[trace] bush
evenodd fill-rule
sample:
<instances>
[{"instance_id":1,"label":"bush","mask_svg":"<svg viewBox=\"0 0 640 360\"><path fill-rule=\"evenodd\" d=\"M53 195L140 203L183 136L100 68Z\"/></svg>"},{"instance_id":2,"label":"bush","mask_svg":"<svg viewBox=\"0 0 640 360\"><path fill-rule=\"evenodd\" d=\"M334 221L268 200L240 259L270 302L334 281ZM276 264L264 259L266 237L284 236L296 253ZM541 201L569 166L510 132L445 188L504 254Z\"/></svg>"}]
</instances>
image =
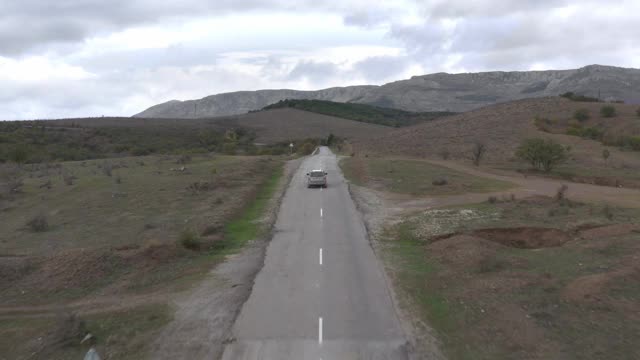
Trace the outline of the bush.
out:
<instances>
[{"instance_id":1,"label":"bush","mask_svg":"<svg viewBox=\"0 0 640 360\"><path fill-rule=\"evenodd\" d=\"M640 116L640 109L639 107L636 111L636 114L639 118Z\"/></svg>"},{"instance_id":2,"label":"bush","mask_svg":"<svg viewBox=\"0 0 640 360\"><path fill-rule=\"evenodd\" d=\"M298 152L299 153L303 155L308 155L312 153L315 149L317 147L313 144L309 142L305 142L299 147Z\"/></svg>"},{"instance_id":3,"label":"bush","mask_svg":"<svg viewBox=\"0 0 640 360\"><path fill-rule=\"evenodd\" d=\"M179 240L181 245L185 248L191 250L199 250L201 246L201 241L197 233L191 230L184 230L181 234Z\"/></svg>"},{"instance_id":4,"label":"bush","mask_svg":"<svg viewBox=\"0 0 640 360\"><path fill-rule=\"evenodd\" d=\"M594 140L602 140L604 136L604 132L598 128L592 127L580 128L582 127L570 127L566 132L567 135L577 136Z\"/></svg>"},{"instance_id":5,"label":"bush","mask_svg":"<svg viewBox=\"0 0 640 360\"><path fill-rule=\"evenodd\" d=\"M487 150L487 148L485 144L481 142L475 142L473 146L471 152L471 159L473 163L475 166L479 166L481 161L485 154Z\"/></svg>"},{"instance_id":6,"label":"bush","mask_svg":"<svg viewBox=\"0 0 640 360\"><path fill-rule=\"evenodd\" d=\"M109 177L113 176L112 175L113 166L109 163L105 163L102 167L103 174Z\"/></svg>"},{"instance_id":7,"label":"bush","mask_svg":"<svg viewBox=\"0 0 640 360\"><path fill-rule=\"evenodd\" d=\"M517 157L530 163L534 168L548 172L555 166L564 162L567 158L567 152L564 146L555 142L550 139L527 139L517 148L516 153Z\"/></svg>"},{"instance_id":8,"label":"bush","mask_svg":"<svg viewBox=\"0 0 640 360\"><path fill-rule=\"evenodd\" d=\"M604 105L600 110L601 115L606 118L611 118L616 116L616 110L614 106L610 105Z\"/></svg>"},{"instance_id":9,"label":"bush","mask_svg":"<svg viewBox=\"0 0 640 360\"><path fill-rule=\"evenodd\" d=\"M192 157L188 154L184 154L184 155L179 156L177 160L176 161L177 164L187 164L191 162L192 161Z\"/></svg>"},{"instance_id":10,"label":"bush","mask_svg":"<svg viewBox=\"0 0 640 360\"><path fill-rule=\"evenodd\" d=\"M222 151L224 154L231 155L235 155L236 153L237 147L237 143L233 142L225 142L222 147Z\"/></svg>"},{"instance_id":11,"label":"bush","mask_svg":"<svg viewBox=\"0 0 640 360\"><path fill-rule=\"evenodd\" d=\"M489 196L488 198L488 202L492 204L496 203L498 200L499 199L495 196Z\"/></svg>"},{"instance_id":12,"label":"bush","mask_svg":"<svg viewBox=\"0 0 640 360\"><path fill-rule=\"evenodd\" d=\"M449 182L444 178L438 178L432 181L432 183L433 185L438 186L442 186L447 184Z\"/></svg>"},{"instance_id":13,"label":"bush","mask_svg":"<svg viewBox=\"0 0 640 360\"><path fill-rule=\"evenodd\" d=\"M555 199L559 202L561 202L565 200L566 198L566 192L568 191L568 187L566 184L562 184L558 189L556 192Z\"/></svg>"},{"instance_id":14,"label":"bush","mask_svg":"<svg viewBox=\"0 0 640 360\"><path fill-rule=\"evenodd\" d=\"M589 119L590 118L590 114L588 110L583 108L575 111L573 116L574 118L575 119L581 122L583 122Z\"/></svg>"},{"instance_id":15,"label":"bush","mask_svg":"<svg viewBox=\"0 0 640 360\"><path fill-rule=\"evenodd\" d=\"M49 226L47 218L45 214L41 213L32 218L29 222L28 220L27 225L32 231L37 232L43 232L48 230Z\"/></svg>"},{"instance_id":16,"label":"bush","mask_svg":"<svg viewBox=\"0 0 640 360\"><path fill-rule=\"evenodd\" d=\"M445 149L444 149L440 151L439 154L443 160L448 160L450 156L450 154L449 150Z\"/></svg>"},{"instance_id":17,"label":"bush","mask_svg":"<svg viewBox=\"0 0 640 360\"><path fill-rule=\"evenodd\" d=\"M537 116L534 119L534 125L540 130L544 132L551 132L551 128L554 124L555 123L551 120L547 118L544 118Z\"/></svg>"}]
</instances>

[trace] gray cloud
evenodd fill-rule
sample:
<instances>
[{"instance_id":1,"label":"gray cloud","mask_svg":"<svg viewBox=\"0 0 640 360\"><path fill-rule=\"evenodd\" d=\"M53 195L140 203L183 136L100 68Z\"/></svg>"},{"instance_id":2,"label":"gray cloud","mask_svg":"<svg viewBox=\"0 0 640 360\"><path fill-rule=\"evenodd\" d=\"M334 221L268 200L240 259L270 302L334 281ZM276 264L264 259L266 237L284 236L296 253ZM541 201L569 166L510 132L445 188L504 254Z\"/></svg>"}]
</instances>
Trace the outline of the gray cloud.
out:
<instances>
[{"instance_id":1,"label":"gray cloud","mask_svg":"<svg viewBox=\"0 0 640 360\"><path fill-rule=\"evenodd\" d=\"M354 65L354 71L362 74L364 78L372 80L374 82L387 81L403 73L406 68L413 62L407 56L376 56L374 57L370 57L359 62Z\"/></svg>"},{"instance_id":2,"label":"gray cloud","mask_svg":"<svg viewBox=\"0 0 640 360\"><path fill-rule=\"evenodd\" d=\"M305 79L314 82L325 82L329 79L331 79L341 72L338 66L330 62L302 61L295 65L295 66L288 75L287 78L291 80L298 80Z\"/></svg>"},{"instance_id":3,"label":"gray cloud","mask_svg":"<svg viewBox=\"0 0 640 360\"><path fill-rule=\"evenodd\" d=\"M340 2L303 0L293 2L289 0L74 0L0 0L0 77L4 60L21 61L32 56L42 57L56 64L76 66L91 75L80 79L51 78L46 72L35 80L2 79L0 90L0 118L18 118L114 114L127 115L140 111L141 107L175 98L181 99L199 97L214 93L247 89L306 86L316 88L359 83L377 83L395 80L420 65L426 72L453 71L524 70L532 68L572 68L594 63L640 67L640 50L637 46L640 30L636 17L640 10L638 0L607 1L603 0L476 0L404 0L397 2L372 2L368 0L353 0ZM87 38L101 37L142 25L160 25L169 32L179 30L182 25L204 18L218 19L230 14L240 19L247 14L266 17L282 13L293 15L336 16L342 19L344 27L316 26L311 33L305 26L282 30L282 38L273 39L263 35L264 30L252 23L241 24L247 31L237 34L228 29L214 29L224 36L218 42L206 39L172 45L166 48L123 47L87 52ZM349 69L341 59L329 57L321 52L324 48L377 45L400 48L402 56L372 56L356 63ZM228 54L236 52L250 54L234 57ZM348 36L343 36L346 30L355 30ZM270 26L268 20L259 26Z\"/></svg>"}]
</instances>

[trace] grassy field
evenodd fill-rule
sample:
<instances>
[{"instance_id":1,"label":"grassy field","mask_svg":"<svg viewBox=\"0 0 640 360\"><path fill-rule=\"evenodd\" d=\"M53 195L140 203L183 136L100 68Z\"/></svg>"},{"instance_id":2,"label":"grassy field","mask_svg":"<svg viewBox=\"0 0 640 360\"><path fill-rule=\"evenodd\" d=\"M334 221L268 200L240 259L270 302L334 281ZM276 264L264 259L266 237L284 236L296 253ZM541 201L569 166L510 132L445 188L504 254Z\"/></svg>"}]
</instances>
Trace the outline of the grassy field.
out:
<instances>
[{"instance_id":1,"label":"grassy field","mask_svg":"<svg viewBox=\"0 0 640 360\"><path fill-rule=\"evenodd\" d=\"M417 195L452 195L456 194L492 192L506 190L515 185L503 181L473 176L444 167L417 160L408 160L393 158L373 158L351 157L342 160L341 165L347 179L359 185L366 185L377 189L399 193ZM446 184L438 185L433 184L441 179L446 180Z\"/></svg>"},{"instance_id":2,"label":"grassy field","mask_svg":"<svg viewBox=\"0 0 640 360\"><path fill-rule=\"evenodd\" d=\"M399 291L402 305L413 309L434 328L449 359L600 359L604 358L637 359L640 355L637 344L640 339L640 287L634 285L640 275L636 260L640 253L640 211L541 198L489 203L423 211L387 228L380 237L385 262Z\"/></svg>"},{"instance_id":3,"label":"grassy field","mask_svg":"<svg viewBox=\"0 0 640 360\"><path fill-rule=\"evenodd\" d=\"M189 288L196 283L227 255L238 251L247 241L263 234L265 226L259 222L282 174L283 159L279 158L204 154L195 156L151 156L28 165L3 165L0 175L11 184L0 198L3 225L0 231L0 315L0 357L17 358L34 351L42 353L35 358L66 359L86 351L86 347L78 346L79 326L83 326L97 336L100 345L111 353L112 358L140 358L156 331L171 319L171 311L165 304L170 295ZM80 315L71 325L67 320L74 313ZM39 342L16 341L25 338L44 339ZM59 325L67 330L54 331ZM73 345L63 345L68 339Z\"/></svg>"}]
</instances>

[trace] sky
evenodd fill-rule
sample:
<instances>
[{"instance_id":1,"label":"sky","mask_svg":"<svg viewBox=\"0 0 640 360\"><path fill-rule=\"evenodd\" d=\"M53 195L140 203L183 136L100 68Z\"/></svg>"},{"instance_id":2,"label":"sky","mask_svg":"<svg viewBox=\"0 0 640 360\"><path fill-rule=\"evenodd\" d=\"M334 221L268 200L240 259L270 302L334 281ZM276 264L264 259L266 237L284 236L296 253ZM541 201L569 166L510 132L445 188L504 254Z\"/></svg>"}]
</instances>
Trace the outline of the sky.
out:
<instances>
[{"instance_id":1,"label":"sky","mask_svg":"<svg viewBox=\"0 0 640 360\"><path fill-rule=\"evenodd\" d=\"M264 0L0 0L0 119L35 119L94 116L130 116L158 103L174 99L185 100L230 91L286 88L311 90L337 86L385 83L427 73L563 69L576 68L591 64L640 68L640 0L512 0L402 0L386 1L364 0Z\"/></svg>"}]
</instances>

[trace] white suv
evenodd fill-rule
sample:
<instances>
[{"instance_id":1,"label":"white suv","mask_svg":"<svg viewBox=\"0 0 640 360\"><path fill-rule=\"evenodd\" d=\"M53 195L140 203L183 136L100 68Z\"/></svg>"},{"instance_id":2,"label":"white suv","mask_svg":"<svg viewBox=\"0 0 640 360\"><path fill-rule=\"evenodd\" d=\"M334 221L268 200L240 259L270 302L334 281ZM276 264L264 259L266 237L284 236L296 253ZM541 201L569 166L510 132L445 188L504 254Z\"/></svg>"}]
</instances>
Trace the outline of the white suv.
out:
<instances>
[{"instance_id":1,"label":"white suv","mask_svg":"<svg viewBox=\"0 0 640 360\"><path fill-rule=\"evenodd\" d=\"M326 188L327 186L327 172L326 172L322 170L312 170L306 174L307 176L307 185L309 188L313 186L320 186Z\"/></svg>"}]
</instances>

